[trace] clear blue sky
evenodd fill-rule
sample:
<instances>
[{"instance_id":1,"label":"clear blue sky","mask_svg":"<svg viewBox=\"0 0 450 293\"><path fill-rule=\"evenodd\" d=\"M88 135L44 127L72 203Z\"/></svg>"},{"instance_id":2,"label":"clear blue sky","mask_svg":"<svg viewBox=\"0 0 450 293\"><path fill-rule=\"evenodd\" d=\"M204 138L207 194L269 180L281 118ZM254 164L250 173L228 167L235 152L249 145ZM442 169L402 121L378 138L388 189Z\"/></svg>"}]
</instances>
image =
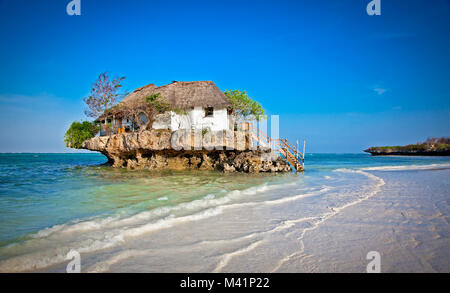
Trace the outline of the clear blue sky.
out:
<instances>
[{"instance_id":1,"label":"clear blue sky","mask_svg":"<svg viewBox=\"0 0 450 293\"><path fill-rule=\"evenodd\" d=\"M309 152L356 152L373 145L392 145L414 143L430 136L450 136L450 1L382 0L382 16L368 16L365 9L370 0L298 1L221 1L81 0L82 16L68 16L65 9L70 0L0 0L0 122L2 126L0 152L68 152L62 141L64 133L72 121L84 119L82 98L88 94L91 85L102 71L127 77L124 86L129 90L151 83L161 85L174 81L212 80L222 89L246 89L269 113L280 115L280 135L292 140L306 139Z\"/></svg>"}]
</instances>

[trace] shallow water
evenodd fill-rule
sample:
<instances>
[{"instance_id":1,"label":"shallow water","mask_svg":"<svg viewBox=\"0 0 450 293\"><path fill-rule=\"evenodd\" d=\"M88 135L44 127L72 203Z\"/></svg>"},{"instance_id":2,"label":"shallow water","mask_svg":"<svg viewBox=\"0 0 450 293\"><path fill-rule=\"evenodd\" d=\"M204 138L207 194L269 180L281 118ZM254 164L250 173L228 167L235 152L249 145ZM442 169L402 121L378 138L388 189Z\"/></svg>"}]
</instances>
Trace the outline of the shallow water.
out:
<instances>
[{"instance_id":1,"label":"shallow water","mask_svg":"<svg viewBox=\"0 0 450 293\"><path fill-rule=\"evenodd\" d=\"M430 157L373 157L363 154L310 154L306 156L307 171L303 174L224 174L216 172L132 171L99 166L107 160L103 156L95 154L1 154L0 162L0 271L65 271L67 253L73 248L82 254L82 271L129 271L178 272L242 271L259 272L282 271L327 271L328 266L306 266L302 256L308 249L306 240L337 216L352 215L351 211L365 202L391 194L392 187L401 182L401 193L417 195L419 188L412 183L423 177L433 188L434 199L441 204L427 207L428 212L420 213L421 223L429 223L438 211L444 219L434 228L439 230L444 239L448 239L448 213L449 195L448 182L450 158ZM426 250L420 253L447 255L440 261L448 263L450 258L442 245L431 252ZM325 252L330 239L315 235ZM308 253L309 259L317 258L317 263L324 263L323 259L318 259L319 252ZM335 228L327 237L342 235L343 229ZM350 271L359 265L349 261L345 271ZM403 176L408 172L420 172L419 176ZM439 169L444 173L437 176L431 172ZM449 266L438 264L441 270L447 270ZM432 238L425 243L434 243L433 236L423 236ZM359 236L361 244L366 236Z\"/></svg>"}]
</instances>

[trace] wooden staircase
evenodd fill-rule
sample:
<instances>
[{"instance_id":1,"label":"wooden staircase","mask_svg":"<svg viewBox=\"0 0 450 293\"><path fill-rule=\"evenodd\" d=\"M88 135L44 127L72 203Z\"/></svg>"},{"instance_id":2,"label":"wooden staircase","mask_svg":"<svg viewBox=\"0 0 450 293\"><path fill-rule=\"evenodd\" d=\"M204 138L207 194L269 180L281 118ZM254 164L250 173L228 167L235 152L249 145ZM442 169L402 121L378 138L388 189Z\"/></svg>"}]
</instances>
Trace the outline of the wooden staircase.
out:
<instances>
[{"instance_id":1,"label":"wooden staircase","mask_svg":"<svg viewBox=\"0 0 450 293\"><path fill-rule=\"evenodd\" d=\"M252 138L257 141L259 145L265 148L271 148L277 152L282 157L287 160L292 167L298 172L300 171L304 171L305 145L305 140L303 143L303 150L304 151L300 152L298 146L298 139L295 147L289 143L287 139L273 139L262 132L261 130L254 127L250 127L250 133Z\"/></svg>"}]
</instances>

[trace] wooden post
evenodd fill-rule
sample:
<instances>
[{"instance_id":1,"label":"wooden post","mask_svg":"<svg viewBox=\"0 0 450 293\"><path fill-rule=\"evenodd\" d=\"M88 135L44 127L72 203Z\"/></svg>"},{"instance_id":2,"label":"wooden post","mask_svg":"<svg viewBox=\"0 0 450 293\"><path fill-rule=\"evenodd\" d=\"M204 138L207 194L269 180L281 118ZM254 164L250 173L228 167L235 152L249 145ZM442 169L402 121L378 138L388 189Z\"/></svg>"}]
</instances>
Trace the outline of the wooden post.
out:
<instances>
[{"instance_id":1,"label":"wooden post","mask_svg":"<svg viewBox=\"0 0 450 293\"><path fill-rule=\"evenodd\" d=\"M115 115L114 113L113 115L112 126L113 130L113 134L114 134L114 130L116 126Z\"/></svg>"},{"instance_id":2,"label":"wooden post","mask_svg":"<svg viewBox=\"0 0 450 293\"><path fill-rule=\"evenodd\" d=\"M303 163L303 167L304 167L304 163L305 153L305 145L306 141L304 139L303 146L303 160L302 158Z\"/></svg>"}]
</instances>

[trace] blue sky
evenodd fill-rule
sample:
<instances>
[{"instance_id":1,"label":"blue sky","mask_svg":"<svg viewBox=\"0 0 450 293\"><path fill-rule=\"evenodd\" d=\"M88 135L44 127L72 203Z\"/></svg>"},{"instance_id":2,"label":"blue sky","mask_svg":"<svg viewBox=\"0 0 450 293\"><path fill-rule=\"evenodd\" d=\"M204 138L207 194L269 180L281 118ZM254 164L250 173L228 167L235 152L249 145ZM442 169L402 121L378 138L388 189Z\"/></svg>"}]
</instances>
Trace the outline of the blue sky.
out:
<instances>
[{"instance_id":1,"label":"blue sky","mask_svg":"<svg viewBox=\"0 0 450 293\"><path fill-rule=\"evenodd\" d=\"M0 152L68 152L63 143L63 134L72 121L86 119L82 100L99 74L104 71L127 77L124 86L129 90L151 83L161 85L174 81L213 80L222 90L235 89L247 90L269 113L280 115L280 135L291 140L306 139L309 152L358 152L372 145L392 145L414 143L430 136L450 136L450 0L423 1L381 0L381 16L368 16L365 9L370 0L299 1L143 1L81 0L81 16L68 16L65 9L70 0L0 0L0 122L2 126Z\"/></svg>"}]
</instances>

